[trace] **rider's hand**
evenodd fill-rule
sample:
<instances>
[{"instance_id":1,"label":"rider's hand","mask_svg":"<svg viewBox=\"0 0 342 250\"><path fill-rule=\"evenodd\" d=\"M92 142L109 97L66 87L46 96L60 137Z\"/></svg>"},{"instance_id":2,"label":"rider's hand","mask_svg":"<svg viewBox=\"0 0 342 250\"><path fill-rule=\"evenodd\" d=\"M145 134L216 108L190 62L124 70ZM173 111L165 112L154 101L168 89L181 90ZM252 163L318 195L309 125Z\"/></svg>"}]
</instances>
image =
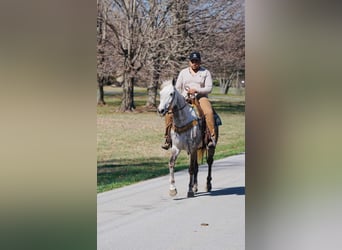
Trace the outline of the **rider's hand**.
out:
<instances>
[{"instance_id":1,"label":"rider's hand","mask_svg":"<svg viewBox=\"0 0 342 250\"><path fill-rule=\"evenodd\" d=\"M194 89L190 88L188 91L189 96L190 95L193 95L197 93L198 92Z\"/></svg>"}]
</instances>

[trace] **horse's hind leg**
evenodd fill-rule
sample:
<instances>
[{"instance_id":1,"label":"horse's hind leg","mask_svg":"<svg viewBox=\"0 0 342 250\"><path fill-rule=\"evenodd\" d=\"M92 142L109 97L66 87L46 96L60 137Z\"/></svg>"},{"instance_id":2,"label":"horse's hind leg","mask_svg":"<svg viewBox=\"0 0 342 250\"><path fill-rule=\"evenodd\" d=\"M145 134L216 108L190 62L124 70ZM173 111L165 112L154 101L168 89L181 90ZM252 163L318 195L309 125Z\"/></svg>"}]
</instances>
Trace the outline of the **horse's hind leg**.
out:
<instances>
[{"instance_id":1,"label":"horse's hind leg","mask_svg":"<svg viewBox=\"0 0 342 250\"><path fill-rule=\"evenodd\" d=\"M171 151L171 156L169 162L169 168L170 180L169 178L170 183L169 194L170 196L174 196L177 194L177 190L175 185L174 170L176 160L180 152L181 151L176 148L172 148Z\"/></svg>"},{"instance_id":2,"label":"horse's hind leg","mask_svg":"<svg viewBox=\"0 0 342 250\"><path fill-rule=\"evenodd\" d=\"M211 177L212 171L213 159L215 152L215 148L209 148L208 151L207 163L208 165L208 173L206 187L207 192L210 192L212 188L211 179L212 181L212 175Z\"/></svg>"},{"instance_id":3,"label":"horse's hind leg","mask_svg":"<svg viewBox=\"0 0 342 250\"><path fill-rule=\"evenodd\" d=\"M212 186L211 182L212 178L212 167L214 159L215 149L214 147L210 147L209 149L208 147L208 158L207 156L208 172L206 188L207 192L210 192L212 190ZM215 144L217 145L219 135L219 131L218 126L215 126L216 138L216 142Z\"/></svg>"},{"instance_id":4,"label":"horse's hind leg","mask_svg":"<svg viewBox=\"0 0 342 250\"><path fill-rule=\"evenodd\" d=\"M198 177L197 179L198 175L198 161L196 157L196 160L194 162L194 182L192 188L192 189L195 194L198 190Z\"/></svg>"},{"instance_id":5,"label":"horse's hind leg","mask_svg":"<svg viewBox=\"0 0 342 250\"><path fill-rule=\"evenodd\" d=\"M191 154L190 160L189 171L189 176L190 178L189 183L189 187L187 197L194 197L194 193L195 191L193 189L195 183L195 172L197 161L197 153L195 150L195 152ZM197 180L197 176L196 177ZM198 167L197 168L198 170ZM196 174L197 175L197 172Z\"/></svg>"}]
</instances>

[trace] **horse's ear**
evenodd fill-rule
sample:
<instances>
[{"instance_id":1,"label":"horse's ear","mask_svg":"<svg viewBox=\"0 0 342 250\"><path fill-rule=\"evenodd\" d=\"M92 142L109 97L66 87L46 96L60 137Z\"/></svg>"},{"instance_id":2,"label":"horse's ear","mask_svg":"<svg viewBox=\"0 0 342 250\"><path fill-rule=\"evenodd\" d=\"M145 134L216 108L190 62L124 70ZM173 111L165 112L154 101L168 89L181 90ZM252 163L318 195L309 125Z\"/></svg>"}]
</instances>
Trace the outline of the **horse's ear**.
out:
<instances>
[{"instance_id":1,"label":"horse's ear","mask_svg":"<svg viewBox=\"0 0 342 250\"><path fill-rule=\"evenodd\" d=\"M175 78L173 78L172 81L172 85L175 86L176 82Z\"/></svg>"}]
</instances>

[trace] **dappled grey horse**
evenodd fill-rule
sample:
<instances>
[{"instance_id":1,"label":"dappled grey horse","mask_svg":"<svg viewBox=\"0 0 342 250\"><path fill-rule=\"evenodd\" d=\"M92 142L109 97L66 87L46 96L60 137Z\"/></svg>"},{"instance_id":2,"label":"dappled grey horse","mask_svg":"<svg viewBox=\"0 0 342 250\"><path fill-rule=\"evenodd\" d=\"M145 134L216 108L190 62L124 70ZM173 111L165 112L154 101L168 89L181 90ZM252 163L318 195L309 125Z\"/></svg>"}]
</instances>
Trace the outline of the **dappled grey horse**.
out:
<instances>
[{"instance_id":1,"label":"dappled grey horse","mask_svg":"<svg viewBox=\"0 0 342 250\"><path fill-rule=\"evenodd\" d=\"M198 191L197 177L198 171L198 158L202 156L205 151L207 156L208 172L206 190L210 192L212 187L211 182L211 170L213 162L213 157L215 152L215 148L211 147L208 148L203 141L202 128L204 121L197 116L194 107L187 102L185 98L177 90L170 80L163 83L160 93L160 103L158 107L158 113L163 116L168 112L173 113L173 125L171 131L172 144L171 151L171 156L169 162L170 182L169 195L174 196L178 193L175 185L174 170L176 160L181 151L184 150L190 155L189 172L190 178L187 197L193 197L194 193ZM218 129L216 125L217 139L218 137Z\"/></svg>"}]
</instances>

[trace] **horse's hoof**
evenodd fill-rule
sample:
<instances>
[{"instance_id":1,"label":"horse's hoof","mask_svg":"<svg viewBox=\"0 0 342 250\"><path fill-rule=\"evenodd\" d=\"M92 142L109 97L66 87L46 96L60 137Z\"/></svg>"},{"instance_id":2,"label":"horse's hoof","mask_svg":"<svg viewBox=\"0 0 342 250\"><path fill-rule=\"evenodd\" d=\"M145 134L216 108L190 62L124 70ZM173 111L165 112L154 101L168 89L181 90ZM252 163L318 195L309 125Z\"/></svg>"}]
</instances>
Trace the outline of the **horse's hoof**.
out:
<instances>
[{"instance_id":1,"label":"horse's hoof","mask_svg":"<svg viewBox=\"0 0 342 250\"><path fill-rule=\"evenodd\" d=\"M197 184L196 186L195 184L192 188L192 189L195 194L198 190Z\"/></svg>"},{"instance_id":2,"label":"horse's hoof","mask_svg":"<svg viewBox=\"0 0 342 250\"><path fill-rule=\"evenodd\" d=\"M192 191L188 191L187 196L189 198L194 197L194 192Z\"/></svg>"},{"instance_id":3,"label":"horse's hoof","mask_svg":"<svg viewBox=\"0 0 342 250\"><path fill-rule=\"evenodd\" d=\"M206 192L210 192L212 188L212 185L211 184L207 184L206 190L208 191Z\"/></svg>"},{"instance_id":4,"label":"horse's hoof","mask_svg":"<svg viewBox=\"0 0 342 250\"><path fill-rule=\"evenodd\" d=\"M170 188L169 193L170 196L175 196L177 193L177 189L173 189L171 190Z\"/></svg>"}]
</instances>

